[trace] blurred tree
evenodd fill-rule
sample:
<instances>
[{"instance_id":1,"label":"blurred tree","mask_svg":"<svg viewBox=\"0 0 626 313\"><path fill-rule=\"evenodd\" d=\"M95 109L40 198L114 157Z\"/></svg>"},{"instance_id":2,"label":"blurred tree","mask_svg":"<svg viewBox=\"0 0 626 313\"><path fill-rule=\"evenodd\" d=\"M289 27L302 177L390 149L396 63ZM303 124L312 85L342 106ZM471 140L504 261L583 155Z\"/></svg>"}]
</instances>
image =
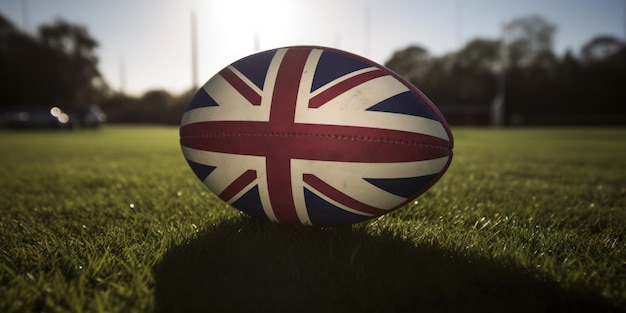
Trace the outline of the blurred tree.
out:
<instances>
[{"instance_id":1,"label":"blurred tree","mask_svg":"<svg viewBox=\"0 0 626 313\"><path fill-rule=\"evenodd\" d=\"M98 45L97 41L89 35L88 31L82 26L74 25L60 19L50 25L44 25L39 28L39 41L50 51L49 56L52 62L56 67L50 68L58 80L59 93L57 96L69 106L83 106L98 100L106 91L107 87L97 67L98 61L95 50Z\"/></svg>"},{"instance_id":2,"label":"blurred tree","mask_svg":"<svg viewBox=\"0 0 626 313\"><path fill-rule=\"evenodd\" d=\"M431 57L426 49L416 46L411 46L395 53L385 65L404 77L423 91L434 101L442 103L473 103L485 104L490 102L495 94L495 70L499 62L499 40L474 39L459 51L455 53L451 53L439 58Z\"/></svg>"},{"instance_id":3,"label":"blurred tree","mask_svg":"<svg viewBox=\"0 0 626 313\"><path fill-rule=\"evenodd\" d=\"M602 35L594 38L585 44L581 49L581 57L583 62L590 63L606 60L619 53L620 50L624 48L624 44L617 38L613 36L606 36Z\"/></svg>"},{"instance_id":4,"label":"blurred tree","mask_svg":"<svg viewBox=\"0 0 626 313\"><path fill-rule=\"evenodd\" d=\"M514 67L519 66L526 66L532 63L536 57L546 52L551 52L553 47L553 36L556 30L556 26L549 22L541 16L534 15L525 17L518 18L512 21L505 26L505 41L508 46L508 57L510 65Z\"/></svg>"},{"instance_id":5,"label":"blurred tree","mask_svg":"<svg viewBox=\"0 0 626 313\"><path fill-rule=\"evenodd\" d=\"M455 62L457 67L478 73L491 73L495 72L500 63L500 41L496 40L482 39L474 39L466 44L455 56Z\"/></svg>"},{"instance_id":6,"label":"blurred tree","mask_svg":"<svg viewBox=\"0 0 626 313\"><path fill-rule=\"evenodd\" d=\"M390 60L385 63L385 65L410 81L415 84L420 84L429 72L432 65L432 58L425 48L418 46L410 46L394 53Z\"/></svg>"},{"instance_id":7,"label":"blurred tree","mask_svg":"<svg viewBox=\"0 0 626 313\"><path fill-rule=\"evenodd\" d=\"M476 39L469 42L458 52L454 56L454 62L450 74L457 77L459 98L458 103L486 104L491 102L495 96L496 90L496 70L500 63L499 51L500 45L499 41L495 40Z\"/></svg>"},{"instance_id":8,"label":"blurred tree","mask_svg":"<svg viewBox=\"0 0 626 313\"><path fill-rule=\"evenodd\" d=\"M626 106L623 105L626 101L623 91L624 85L626 81L626 44L615 37L607 36L599 36L592 39L581 48L582 68L583 73L576 92L580 99L578 100L586 111L591 114L602 114L614 118L620 116L626 119Z\"/></svg>"},{"instance_id":9,"label":"blurred tree","mask_svg":"<svg viewBox=\"0 0 626 313\"><path fill-rule=\"evenodd\" d=\"M504 39L506 46L507 63L506 76L505 108L508 112L516 116L532 116L541 112L546 113L552 109L554 114L559 108L558 100L557 75L559 62L553 51L553 37L557 27L539 15L532 15L518 18L505 25Z\"/></svg>"},{"instance_id":10,"label":"blurred tree","mask_svg":"<svg viewBox=\"0 0 626 313\"><path fill-rule=\"evenodd\" d=\"M152 90L145 93L137 102L135 108L138 112L138 117L140 117L140 121L146 123L152 122L161 123L168 123L168 111L173 102L174 97L165 90Z\"/></svg>"},{"instance_id":11,"label":"blurred tree","mask_svg":"<svg viewBox=\"0 0 626 313\"><path fill-rule=\"evenodd\" d=\"M196 90L190 90L180 95L176 96L172 95L164 90L150 90L138 98L133 97L122 94L117 94L103 99L99 104L108 117L108 121L114 123L151 123L170 124L174 125L179 124L183 114L192 97Z\"/></svg>"},{"instance_id":12,"label":"blurred tree","mask_svg":"<svg viewBox=\"0 0 626 313\"><path fill-rule=\"evenodd\" d=\"M3 87L3 91L0 94L0 105L14 105L29 102L30 96L28 83L33 75L35 65L28 60L38 59L40 48L39 43L33 38L19 31L11 22L0 15L0 83Z\"/></svg>"},{"instance_id":13,"label":"blurred tree","mask_svg":"<svg viewBox=\"0 0 626 313\"><path fill-rule=\"evenodd\" d=\"M172 105L168 111L169 123L174 124L179 124L185 111L187 107L191 101L197 90L198 89L192 88L175 98Z\"/></svg>"},{"instance_id":14,"label":"blurred tree","mask_svg":"<svg viewBox=\"0 0 626 313\"><path fill-rule=\"evenodd\" d=\"M123 94L116 94L105 98L100 101L99 105L107 116L107 121L113 123L124 123L139 122L137 119L137 112L132 111L136 104L137 100L136 98Z\"/></svg>"},{"instance_id":15,"label":"blurred tree","mask_svg":"<svg viewBox=\"0 0 626 313\"><path fill-rule=\"evenodd\" d=\"M84 27L72 24L62 20L57 20L54 24L40 26L37 37L21 32L9 21L0 14L0 82L3 86L3 92L0 96L0 105L14 105L23 104L70 107L83 107L98 101L107 94L108 88L97 68L98 59L95 52L97 41L91 37Z\"/></svg>"},{"instance_id":16,"label":"blurred tree","mask_svg":"<svg viewBox=\"0 0 626 313\"><path fill-rule=\"evenodd\" d=\"M599 36L590 40L580 51L580 59L571 51L567 51L561 58L552 51L552 43L556 26L539 16L530 16L517 19L506 25L505 47L507 59L504 69L500 53L501 41L488 39L473 39L458 51L439 56L431 56L424 47L413 46L397 51L385 65L406 78L420 89L439 106L451 123L489 123L489 107L497 93L497 73L504 70L506 86L504 112L507 121L517 124L626 124L626 108L622 91L626 75L626 45L618 39L610 36Z\"/></svg>"}]
</instances>

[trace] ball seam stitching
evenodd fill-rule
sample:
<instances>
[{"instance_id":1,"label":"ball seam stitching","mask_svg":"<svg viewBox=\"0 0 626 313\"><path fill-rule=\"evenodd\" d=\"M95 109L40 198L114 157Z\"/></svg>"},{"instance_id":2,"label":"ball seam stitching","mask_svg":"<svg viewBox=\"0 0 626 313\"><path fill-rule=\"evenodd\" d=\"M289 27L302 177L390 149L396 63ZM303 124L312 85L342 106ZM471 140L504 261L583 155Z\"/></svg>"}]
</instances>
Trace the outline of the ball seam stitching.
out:
<instances>
[{"instance_id":1,"label":"ball seam stitching","mask_svg":"<svg viewBox=\"0 0 626 313\"><path fill-rule=\"evenodd\" d=\"M181 136L181 139L210 138L245 137L269 137L292 138L315 138L326 139L343 140L367 142L378 142L388 144L404 144L409 145L435 148L440 149L450 149L446 146L428 144L415 141L386 138L366 137L368 136L358 137L348 136L337 134L320 134L298 133L273 132L267 133L255 133L249 132L243 133L222 132L218 133L207 133L190 136L191 135Z\"/></svg>"}]
</instances>

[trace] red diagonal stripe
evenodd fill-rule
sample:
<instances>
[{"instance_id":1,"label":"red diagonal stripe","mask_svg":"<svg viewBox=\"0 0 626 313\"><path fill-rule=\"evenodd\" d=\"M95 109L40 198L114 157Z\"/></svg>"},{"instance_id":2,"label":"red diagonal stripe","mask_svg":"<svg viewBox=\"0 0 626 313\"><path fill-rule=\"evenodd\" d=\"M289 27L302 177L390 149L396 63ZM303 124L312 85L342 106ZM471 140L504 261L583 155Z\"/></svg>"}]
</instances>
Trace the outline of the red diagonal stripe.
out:
<instances>
[{"instance_id":1,"label":"red diagonal stripe","mask_svg":"<svg viewBox=\"0 0 626 313\"><path fill-rule=\"evenodd\" d=\"M381 215L387 212L387 211L368 205L357 200L336 189L323 181L316 176L312 174L303 174L303 181L323 194L335 201L345 206L358 211L369 214L376 215Z\"/></svg>"},{"instance_id":2,"label":"red diagonal stripe","mask_svg":"<svg viewBox=\"0 0 626 313\"><path fill-rule=\"evenodd\" d=\"M255 170L247 170L230 184L227 188L225 188L219 196L222 199L227 202L238 193L251 183L257 178L257 174Z\"/></svg>"},{"instance_id":3,"label":"red diagonal stripe","mask_svg":"<svg viewBox=\"0 0 626 313\"><path fill-rule=\"evenodd\" d=\"M311 108L318 108L338 96L344 93L348 90L361 84L373 79L387 75L387 74L382 71L378 70L375 70L367 72L355 76L340 82L331 87L310 99L308 107Z\"/></svg>"},{"instance_id":4,"label":"red diagonal stripe","mask_svg":"<svg viewBox=\"0 0 626 313\"><path fill-rule=\"evenodd\" d=\"M256 106L259 106L261 103L261 95L259 94L234 73L231 69L227 67L218 73L232 86L239 92L251 103Z\"/></svg>"}]
</instances>

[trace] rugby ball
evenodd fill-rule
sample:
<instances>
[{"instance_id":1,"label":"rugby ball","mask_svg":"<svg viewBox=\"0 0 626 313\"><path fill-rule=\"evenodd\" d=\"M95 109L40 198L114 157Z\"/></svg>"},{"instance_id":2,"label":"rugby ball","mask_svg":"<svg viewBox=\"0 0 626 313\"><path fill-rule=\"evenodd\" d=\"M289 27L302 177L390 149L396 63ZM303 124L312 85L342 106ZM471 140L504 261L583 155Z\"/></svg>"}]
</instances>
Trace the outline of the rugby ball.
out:
<instances>
[{"instance_id":1,"label":"rugby ball","mask_svg":"<svg viewBox=\"0 0 626 313\"><path fill-rule=\"evenodd\" d=\"M279 223L314 225L349 224L371 219L395 210L424 193L444 174L452 159L453 137L445 118L435 106L420 90L392 71L370 60L341 50L315 46L292 46L260 52L235 61L211 78L195 93L181 120L180 141L183 154L194 173L219 198L247 214Z\"/></svg>"}]
</instances>

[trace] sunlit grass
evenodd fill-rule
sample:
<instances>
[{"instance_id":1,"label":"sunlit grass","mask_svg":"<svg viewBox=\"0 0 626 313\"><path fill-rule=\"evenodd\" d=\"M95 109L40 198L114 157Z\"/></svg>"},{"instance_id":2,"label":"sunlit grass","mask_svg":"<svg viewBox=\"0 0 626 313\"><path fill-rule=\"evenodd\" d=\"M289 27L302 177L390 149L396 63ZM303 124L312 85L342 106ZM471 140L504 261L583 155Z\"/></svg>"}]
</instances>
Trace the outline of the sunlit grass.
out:
<instances>
[{"instance_id":1,"label":"sunlit grass","mask_svg":"<svg viewBox=\"0 0 626 313\"><path fill-rule=\"evenodd\" d=\"M455 155L448 173L430 191L406 207L378 219L350 227L322 228L281 226L248 218L217 200L192 174L179 149L177 127L136 127L109 126L94 132L0 132L0 210L0 312L132 312L211 309L238 309L281 310L297 305L305 311L357 310L364 311L406 310L445 311L522 311L531 309L556 311L625 309L626 303L626 237L626 129L455 129Z\"/></svg>"}]
</instances>

